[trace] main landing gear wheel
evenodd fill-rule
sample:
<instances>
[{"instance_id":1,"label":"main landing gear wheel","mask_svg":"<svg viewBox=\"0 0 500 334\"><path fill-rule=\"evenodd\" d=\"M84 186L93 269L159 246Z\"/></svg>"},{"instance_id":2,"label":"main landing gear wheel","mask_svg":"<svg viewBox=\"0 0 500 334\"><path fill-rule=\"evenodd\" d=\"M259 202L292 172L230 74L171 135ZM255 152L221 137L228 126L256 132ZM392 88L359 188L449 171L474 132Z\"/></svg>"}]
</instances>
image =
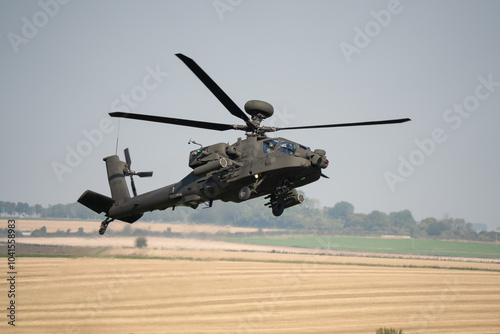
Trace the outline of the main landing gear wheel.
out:
<instances>
[{"instance_id":1,"label":"main landing gear wheel","mask_svg":"<svg viewBox=\"0 0 500 334\"><path fill-rule=\"evenodd\" d=\"M113 221L115 219L107 217L101 224L99 231L99 232L100 235L104 235L109 224L109 223Z\"/></svg>"},{"instance_id":2,"label":"main landing gear wheel","mask_svg":"<svg viewBox=\"0 0 500 334\"><path fill-rule=\"evenodd\" d=\"M238 197L241 201L245 201L249 199L251 195L251 189L247 186L243 186L238 193Z\"/></svg>"}]
</instances>

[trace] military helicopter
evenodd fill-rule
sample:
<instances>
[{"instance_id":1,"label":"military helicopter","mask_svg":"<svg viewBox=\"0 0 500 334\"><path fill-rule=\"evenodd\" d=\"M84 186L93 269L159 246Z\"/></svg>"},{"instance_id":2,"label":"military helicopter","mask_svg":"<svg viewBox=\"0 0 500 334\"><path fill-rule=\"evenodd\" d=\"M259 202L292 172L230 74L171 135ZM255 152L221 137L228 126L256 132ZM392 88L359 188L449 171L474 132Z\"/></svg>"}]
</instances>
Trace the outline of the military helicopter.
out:
<instances>
[{"instance_id":1,"label":"military helicopter","mask_svg":"<svg viewBox=\"0 0 500 334\"><path fill-rule=\"evenodd\" d=\"M363 122L306 126L280 127L261 126L261 122L273 115L273 107L269 103L258 100L249 100L244 107L246 114L230 98L192 59L182 54L175 54L215 96L231 114L244 121L246 125L234 125L122 112L111 112L110 116L220 131L233 130L245 131L246 139L239 138L234 144L219 143L204 147L193 141L189 142L201 146L189 153L189 166L193 170L179 182L142 194L137 194L133 176L144 177L151 177L154 172L136 172L131 169L131 160L129 150L125 149L125 163L116 155L104 158L111 192L111 198L87 189L77 201L97 213L104 213L106 218L101 224L99 232L103 236L109 223L115 219L134 224L145 212L183 206L195 209L204 202L211 208L214 200L228 201L237 203L263 196L269 200L265 205L271 208L274 216L280 216L285 209L303 203L304 197L295 189L316 181L321 177L327 177L321 172L330 164L323 149L312 150L308 147L288 139L280 137L268 137L266 133L287 130L326 128L390 124L408 122L408 118ZM130 176L133 197L131 197L125 179Z\"/></svg>"}]
</instances>

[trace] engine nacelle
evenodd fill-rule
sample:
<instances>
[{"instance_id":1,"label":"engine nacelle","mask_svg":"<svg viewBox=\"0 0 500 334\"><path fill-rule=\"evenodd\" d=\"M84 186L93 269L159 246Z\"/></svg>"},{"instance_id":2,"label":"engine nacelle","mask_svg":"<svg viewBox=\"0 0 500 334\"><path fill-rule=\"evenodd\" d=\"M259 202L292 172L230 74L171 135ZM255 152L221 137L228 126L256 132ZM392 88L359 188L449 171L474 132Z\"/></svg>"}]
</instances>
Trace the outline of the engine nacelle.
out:
<instances>
[{"instance_id":1,"label":"engine nacelle","mask_svg":"<svg viewBox=\"0 0 500 334\"><path fill-rule=\"evenodd\" d=\"M329 162L327 158L326 157L326 153L325 151L320 149L316 149L315 151L314 149L314 153L311 158L311 164L314 166L319 167L324 169L324 168L328 167Z\"/></svg>"},{"instance_id":2,"label":"engine nacelle","mask_svg":"<svg viewBox=\"0 0 500 334\"><path fill-rule=\"evenodd\" d=\"M204 147L191 151L189 157L189 166L193 169L217 159L221 157L227 157L226 152L228 145L224 143L215 144L205 147Z\"/></svg>"},{"instance_id":3,"label":"engine nacelle","mask_svg":"<svg viewBox=\"0 0 500 334\"><path fill-rule=\"evenodd\" d=\"M203 175L216 170L227 167L228 163L228 162L228 161L223 157L217 160L211 161L201 166L194 168L193 173L197 176Z\"/></svg>"}]
</instances>

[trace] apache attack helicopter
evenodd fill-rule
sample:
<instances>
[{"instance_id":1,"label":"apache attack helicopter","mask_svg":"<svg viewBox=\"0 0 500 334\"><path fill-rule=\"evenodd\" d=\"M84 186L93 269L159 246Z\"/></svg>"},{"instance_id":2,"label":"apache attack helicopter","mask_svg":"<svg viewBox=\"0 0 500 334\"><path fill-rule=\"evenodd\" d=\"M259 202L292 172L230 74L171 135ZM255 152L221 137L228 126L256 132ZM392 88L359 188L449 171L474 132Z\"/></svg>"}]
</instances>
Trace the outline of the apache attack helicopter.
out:
<instances>
[{"instance_id":1,"label":"apache attack helicopter","mask_svg":"<svg viewBox=\"0 0 500 334\"><path fill-rule=\"evenodd\" d=\"M101 223L99 234L104 234L109 223L116 219L130 223L137 221L146 212L156 210L164 210L170 207L185 206L195 209L204 202L211 207L214 200L230 201L239 203L254 198L264 196L269 200L266 204L275 216L280 216L286 208L299 204L304 201L304 197L297 192L296 188L315 182L321 177L326 177L322 172L328 165L325 151L321 149L312 150L308 147L288 139L277 137L269 138L266 133L282 130L291 130L390 124L411 121L407 118L353 123L288 127L276 127L260 126L263 120L272 116L274 111L272 105L264 101L250 100L244 106L246 113L241 110L217 84L190 58L182 54L175 55L196 75L224 106L233 115L244 121L246 125L233 125L121 112L111 112L109 116L185 126L219 131L234 130L245 131L246 139L239 138L234 144L219 143L196 149L189 153L189 167L194 170L179 182L139 195L137 193L133 177L151 177L154 172L136 172L131 169L131 159L128 149L125 149L125 163L115 155L104 158L106 165L111 194L111 198L87 189L77 201L98 213L105 213L106 219ZM125 179L129 175L134 197L131 197Z\"/></svg>"}]
</instances>

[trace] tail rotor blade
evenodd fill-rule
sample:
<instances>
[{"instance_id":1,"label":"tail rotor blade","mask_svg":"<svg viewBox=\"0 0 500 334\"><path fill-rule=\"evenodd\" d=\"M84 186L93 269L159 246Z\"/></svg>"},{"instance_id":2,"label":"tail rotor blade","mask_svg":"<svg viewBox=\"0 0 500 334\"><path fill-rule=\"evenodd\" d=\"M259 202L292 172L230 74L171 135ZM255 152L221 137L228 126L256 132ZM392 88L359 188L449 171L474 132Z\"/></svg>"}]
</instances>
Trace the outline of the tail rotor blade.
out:
<instances>
[{"instance_id":1,"label":"tail rotor blade","mask_svg":"<svg viewBox=\"0 0 500 334\"><path fill-rule=\"evenodd\" d=\"M126 176L130 176L131 185L134 197L137 196L137 192L133 176L136 175L139 177L150 177L154 174L153 173L152 171L144 172L136 172L132 170L131 171L130 165L131 167L131 159L130 155L129 150L127 147L124 151L127 168L125 169L124 173Z\"/></svg>"},{"instance_id":2,"label":"tail rotor blade","mask_svg":"<svg viewBox=\"0 0 500 334\"><path fill-rule=\"evenodd\" d=\"M129 150L127 147L124 151L126 162L126 163L130 169L131 164L131 160L129 152Z\"/></svg>"},{"instance_id":3,"label":"tail rotor blade","mask_svg":"<svg viewBox=\"0 0 500 334\"><path fill-rule=\"evenodd\" d=\"M135 185L132 174L130 176L131 181L131 185L134 196L135 198L137 195L137 193Z\"/></svg>"}]
</instances>

